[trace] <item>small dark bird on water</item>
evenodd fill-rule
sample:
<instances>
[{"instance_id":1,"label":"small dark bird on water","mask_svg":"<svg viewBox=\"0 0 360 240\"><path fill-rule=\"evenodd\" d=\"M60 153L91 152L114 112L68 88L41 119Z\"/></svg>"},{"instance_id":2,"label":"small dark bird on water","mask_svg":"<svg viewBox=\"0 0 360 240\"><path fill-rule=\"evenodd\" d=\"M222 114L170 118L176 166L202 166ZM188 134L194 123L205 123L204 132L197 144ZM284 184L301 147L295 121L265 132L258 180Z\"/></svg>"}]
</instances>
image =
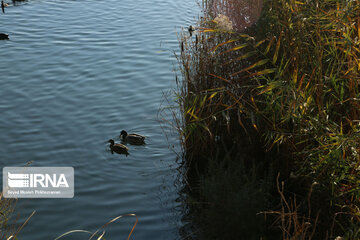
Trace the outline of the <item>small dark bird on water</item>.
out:
<instances>
[{"instance_id":1,"label":"small dark bird on water","mask_svg":"<svg viewBox=\"0 0 360 240\"><path fill-rule=\"evenodd\" d=\"M115 144L114 140L112 139L111 138L108 142L110 143L110 147L111 153L115 152L119 154L123 154L127 155L129 154L128 152L129 148L122 144Z\"/></svg>"},{"instance_id":2,"label":"small dark bird on water","mask_svg":"<svg viewBox=\"0 0 360 240\"><path fill-rule=\"evenodd\" d=\"M8 34L0 33L0 40L9 40L9 35Z\"/></svg>"},{"instance_id":3,"label":"small dark bird on water","mask_svg":"<svg viewBox=\"0 0 360 240\"><path fill-rule=\"evenodd\" d=\"M192 35L192 34L195 30L195 26L194 28L191 24L188 28L188 30L190 34L191 37Z\"/></svg>"},{"instance_id":4,"label":"small dark bird on water","mask_svg":"<svg viewBox=\"0 0 360 240\"><path fill-rule=\"evenodd\" d=\"M2 12L5 13L5 5L3 1L3 0L1 2L1 4Z\"/></svg>"},{"instance_id":5,"label":"small dark bird on water","mask_svg":"<svg viewBox=\"0 0 360 240\"><path fill-rule=\"evenodd\" d=\"M188 29L189 32L191 32L195 31L195 26L194 28L191 24Z\"/></svg>"}]
</instances>

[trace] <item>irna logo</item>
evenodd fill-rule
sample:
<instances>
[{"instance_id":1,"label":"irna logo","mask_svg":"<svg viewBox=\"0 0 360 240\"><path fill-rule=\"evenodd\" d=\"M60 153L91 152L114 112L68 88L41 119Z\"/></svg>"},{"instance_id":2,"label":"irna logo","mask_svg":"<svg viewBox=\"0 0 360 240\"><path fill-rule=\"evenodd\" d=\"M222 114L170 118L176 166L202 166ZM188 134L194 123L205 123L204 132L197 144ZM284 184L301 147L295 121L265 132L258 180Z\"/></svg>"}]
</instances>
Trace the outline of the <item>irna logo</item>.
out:
<instances>
[{"instance_id":1,"label":"irna logo","mask_svg":"<svg viewBox=\"0 0 360 240\"><path fill-rule=\"evenodd\" d=\"M9 187L18 188L34 188L41 187L46 188L51 187L56 188L65 187L69 188L69 185L66 179L65 174L46 174L48 173L42 174L24 174L12 173L8 172L8 185Z\"/></svg>"},{"instance_id":2,"label":"irna logo","mask_svg":"<svg viewBox=\"0 0 360 240\"><path fill-rule=\"evenodd\" d=\"M74 197L74 167L3 167L3 196L7 198L70 198Z\"/></svg>"}]
</instances>

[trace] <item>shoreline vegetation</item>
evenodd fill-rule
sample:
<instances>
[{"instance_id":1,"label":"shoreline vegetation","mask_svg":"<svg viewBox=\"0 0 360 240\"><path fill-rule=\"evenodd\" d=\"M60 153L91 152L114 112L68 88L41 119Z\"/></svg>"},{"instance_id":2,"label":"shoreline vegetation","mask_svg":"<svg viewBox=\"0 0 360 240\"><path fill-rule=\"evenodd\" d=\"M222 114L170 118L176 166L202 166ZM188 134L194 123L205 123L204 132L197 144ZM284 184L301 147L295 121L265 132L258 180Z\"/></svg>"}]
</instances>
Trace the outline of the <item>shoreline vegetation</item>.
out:
<instances>
[{"instance_id":1,"label":"shoreline vegetation","mask_svg":"<svg viewBox=\"0 0 360 240\"><path fill-rule=\"evenodd\" d=\"M21 234L21 231L30 220L37 211L33 211L25 221L21 224L17 223L19 215L16 211L16 204L18 199L12 198L4 198L1 192L0 199L0 239L5 240L18 239L18 235ZM85 238L83 239L105 239L106 229L109 225L116 222L120 219L127 217L135 217L135 220L127 237L127 240L131 240L130 239L139 221L137 214L129 213L131 214L123 214L116 217L110 220L104 224L94 232L86 230L78 229L71 230L66 232L55 238L55 240L67 238L74 235L79 234L83 235Z\"/></svg>"},{"instance_id":2,"label":"shoreline vegetation","mask_svg":"<svg viewBox=\"0 0 360 240\"><path fill-rule=\"evenodd\" d=\"M179 39L181 53L177 56L183 78L178 82L177 99L181 112L180 116L174 114L183 148L181 167L186 185L182 194L186 215L183 220L188 223L181 229L186 239L360 239L360 95L359 91L360 51L360 0L338 0L269 0L261 1L209 0L203 2L204 14L191 36L184 31ZM250 26L251 18L259 20Z\"/></svg>"},{"instance_id":3,"label":"shoreline vegetation","mask_svg":"<svg viewBox=\"0 0 360 240\"><path fill-rule=\"evenodd\" d=\"M11 217L14 211L16 204L16 200L14 199L7 199L3 197L2 192L0 195L0 230L1 228L0 235L0 239L8 239L12 236L16 235L16 231L17 233L15 226L16 221L12 221L15 219L11 219Z\"/></svg>"},{"instance_id":4,"label":"shoreline vegetation","mask_svg":"<svg viewBox=\"0 0 360 240\"><path fill-rule=\"evenodd\" d=\"M17 224L18 217L15 216L16 209L17 199L13 198L5 198L3 197L3 193L0 193L0 239L4 240L17 239L18 239L17 236L32 217L35 213L35 211L33 211L25 221L21 224Z\"/></svg>"}]
</instances>

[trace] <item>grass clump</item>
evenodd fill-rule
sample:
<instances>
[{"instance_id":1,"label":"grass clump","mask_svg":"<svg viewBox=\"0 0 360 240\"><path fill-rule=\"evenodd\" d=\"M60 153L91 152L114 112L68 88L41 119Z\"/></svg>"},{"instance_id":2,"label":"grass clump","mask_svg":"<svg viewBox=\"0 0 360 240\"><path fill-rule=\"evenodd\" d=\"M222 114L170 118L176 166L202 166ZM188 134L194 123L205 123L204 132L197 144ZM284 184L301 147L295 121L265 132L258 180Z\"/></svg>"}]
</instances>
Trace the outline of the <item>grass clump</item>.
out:
<instances>
[{"instance_id":1,"label":"grass clump","mask_svg":"<svg viewBox=\"0 0 360 240\"><path fill-rule=\"evenodd\" d=\"M257 24L241 32L236 25L244 16L238 8L230 0L206 1L206 13L200 24L199 31L191 38L184 34L180 41L182 51L179 57L183 79L180 86L178 100L183 114L179 124L185 156L184 164L190 184L195 184L201 192L211 186L216 189L216 182L210 183L214 168L221 172L220 177L227 179L228 168L236 172L239 168L252 169L257 165L257 180L265 181L269 167L274 172L280 172L286 188L280 191L274 190L283 201L293 202L290 211L306 216L312 227L301 228L291 227L285 240L297 235L307 240L313 237L320 239L329 239L341 236L351 239L358 239L360 226L360 95L359 91L360 51L360 1L320 0L313 1L269 0L263 2L262 14ZM227 183L236 186L243 176L252 176L245 172ZM219 196L224 196L229 192L240 194L241 190L219 191ZM228 6L227 11L221 12L213 6ZM265 197L265 202L272 203L271 199ZM279 225L279 230L286 231Z\"/></svg>"},{"instance_id":2,"label":"grass clump","mask_svg":"<svg viewBox=\"0 0 360 240\"><path fill-rule=\"evenodd\" d=\"M98 229L94 232L90 232L92 231L78 229L69 231L61 235L54 239L56 240L60 239L64 239L64 237L69 238L69 235L74 235L74 233L84 233L90 236L87 238L88 240L95 239L99 240L106 239L105 237L106 231L106 227L111 224L122 218L127 217L135 217L136 219L129 234L127 238L127 240L129 240L138 222L138 218L136 214L122 214L124 215L120 215L112 219L103 225Z\"/></svg>"},{"instance_id":3,"label":"grass clump","mask_svg":"<svg viewBox=\"0 0 360 240\"><path fill-rule=\"evenodd\" d=\"M3 193L0 193L0 239L4 240L17 239L17 235L20 233L23 228L35 213L35 211L28 217L22 225L17 226L16 221L18 219L14 219L14 213L17 200L17 199L10 198L8 199L3 197Z\"/></svg>"},{"instance_id":4,"label":"grass clump","mask_svg":"<svg viewBox=\"0 0 360 240\"><path fill-rule=\"evenodd\" d=\"M3 197L1 192L0 201L0 239L9 239L14 233L15 235L16 230L14 226L14 223L11 222L11 215L12 215L14 211L15 205L16 204L14 199L7 199Z\"/></svg>"}]
</instances>

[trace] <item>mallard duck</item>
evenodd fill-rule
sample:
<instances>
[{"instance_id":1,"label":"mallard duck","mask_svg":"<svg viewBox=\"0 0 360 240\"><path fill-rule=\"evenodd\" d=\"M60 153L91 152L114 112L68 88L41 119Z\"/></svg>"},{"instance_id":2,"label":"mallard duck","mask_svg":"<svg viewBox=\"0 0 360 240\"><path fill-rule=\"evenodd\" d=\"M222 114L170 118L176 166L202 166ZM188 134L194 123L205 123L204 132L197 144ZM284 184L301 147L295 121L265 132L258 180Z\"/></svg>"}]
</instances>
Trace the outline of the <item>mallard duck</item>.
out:
<instances>
[{"instance_id":1,"label":"mallard duck","mask_svg":"<svg viewBox=\"0 0 360 240\"><path fill-rule=\"evenodd\" d=\"M9 35L8 34L0 33L0 40L8 40L9 39Z\"/></svg>"},{"instance_id":2,"label":"mallard duck","mask_svg":"<svg viewBox=\"0 0 360 240\"><path fill-rule=\"evenodd\" d=\"M133 133L129 134L124 130L122 130L119 137L120 137L121 140L128 143L136 145L140 145L145 144L145 136L143 136L139 134Z\"/></svg>"},{"instance_id":3,"label":"mallard duck","mask_svg":"<svg viewBox=\"0 0 360 240\"><path fill-rule=\"evenodd\" d=\"M128 155L129 154L128 151L129 150L128 147L127 147L122 144L115 144L114 140L112 139L111 139L108 141L110 144L111 153L115 152L119 154L124 154Z\"/></svg>"}]
</instances>

